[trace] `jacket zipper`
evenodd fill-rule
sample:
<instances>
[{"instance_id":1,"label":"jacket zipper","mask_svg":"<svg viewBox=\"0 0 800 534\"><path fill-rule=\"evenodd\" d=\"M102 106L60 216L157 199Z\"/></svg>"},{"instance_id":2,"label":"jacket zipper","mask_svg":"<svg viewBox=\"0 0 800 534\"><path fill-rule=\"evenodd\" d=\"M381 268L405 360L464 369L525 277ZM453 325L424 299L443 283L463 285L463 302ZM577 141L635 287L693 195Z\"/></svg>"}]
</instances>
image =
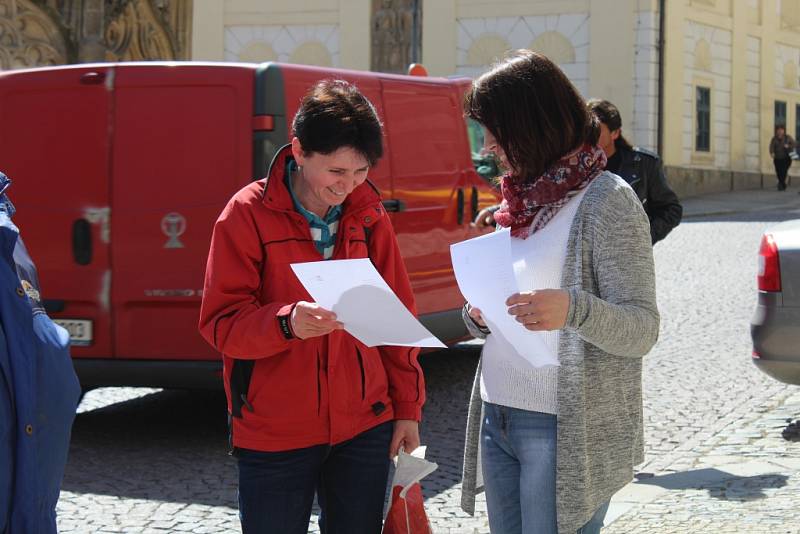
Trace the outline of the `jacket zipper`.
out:
<instances>
[{"instance_id":1,"label":"jacket zipper","mask_svg":"<svg viewBox=\"0 0 800 534\"><path fill-rule=\"evenodd\" d=\"M362 355L357 346L356 348L357 356L360 369L361 377L361 391L362 391L361 395L362 401L365 400L365 372Z\"/></svg>"},{"instance_id":2,"label":"jacket zipper","mask_svg":"<svg viewBox=\"0 0 800 534\"><path fill-rule=\"evenodd\" d=\"M321 367L320 354L318 349L317 351L317 374L316 372L317 380L317 391L318 397L317 401L318 407L318 417L321 412L321 388L320 373Z\"/></svg>"}]
</instances>

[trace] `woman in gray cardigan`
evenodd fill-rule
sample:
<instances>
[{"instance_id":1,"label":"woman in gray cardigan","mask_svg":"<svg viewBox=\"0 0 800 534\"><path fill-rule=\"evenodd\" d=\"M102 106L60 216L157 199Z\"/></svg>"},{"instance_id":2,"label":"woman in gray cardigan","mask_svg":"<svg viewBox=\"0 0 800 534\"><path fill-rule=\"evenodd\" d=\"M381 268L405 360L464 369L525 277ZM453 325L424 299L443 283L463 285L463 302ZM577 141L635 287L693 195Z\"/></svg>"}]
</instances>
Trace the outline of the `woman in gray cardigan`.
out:
<instances>
[{"instance_id":1,"label":"woman in gray cardigan","mask_svg":"<svg viewBox=\"0 0 800 534\"><path fill-rule=\"evenodd\" d=\"M510 312L537 340L540 350L557 359L560 365L536 367L488 329L479 309L465 306L464 319L473 334L486 339L470 402L465 450L462 507L473 514L475 494L486 489L490 529L495 534L599 533L610 497L632 479L633 466L643 461L641 362L657 339L659 325L648 219L631 188L617 176L605 171L605 155L596 145L599 126L576 90L558 67L540 54L522 49L476 80L465 98L465 112L484 127L485 149L494 153L509 172L502 177L503 205L494 217L500 226L510 228L513 267L521 293L502 296Z\"/></svg>"}]
</instances>

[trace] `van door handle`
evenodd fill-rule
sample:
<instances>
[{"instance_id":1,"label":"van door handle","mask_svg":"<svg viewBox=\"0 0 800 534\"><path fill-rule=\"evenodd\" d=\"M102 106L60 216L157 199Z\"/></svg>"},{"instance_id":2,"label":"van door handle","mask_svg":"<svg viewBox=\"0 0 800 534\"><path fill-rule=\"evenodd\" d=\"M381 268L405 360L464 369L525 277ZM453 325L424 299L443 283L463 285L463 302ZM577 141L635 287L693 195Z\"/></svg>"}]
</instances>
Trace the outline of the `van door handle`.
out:
<instances>
[{"instance_id":1,"label":"van door handle","mask_svg":"<svg viewBox=\"0 0 800 534\"><path fill-rule=\"evenodd\" d=\"M463 224L464 220L464 214L465 202L464 193L463 189L459 188L457 192L457 224L459 225Z\"/></svg>"},{"instance_id":2,"label":"van door handle","mask_svg":"<svg viewBox=\"0 0 800 534\"><path fill-rule=\"evenodd\" d=\"M478 212L479 198L478 191L477 187L473 186L472 188L471 201L471 221L474 221L476 219Z\"/></svg>"},{"instance_id":3,"label":"van door handle","mask_svg":"<svg viewBox=\"0 0 800 534\"><path fill-rule=\"evenodd\" d=\"M381 201L384 207L387 212L400 212L405 210L406 206L404 202L399 199L389 199Z\"/></svg>"},{"instance_id":4,"label":"van door handle","mask_svg":"<svg viewBox=\"0 0 800 534\"><path fill-rule=\"evenodd\" d=\"M80 265L86 265L90 263L92 259L92 248L91 225L86 219L78 219L73 223L72 230L72 238L73 254L75 262Z\"/></svg>"},{"instance_id":5,"label":"van door handle","mask_svg":"<svg viewBox=\"0 0 800 534\"><path fill-rule=\"evenodd\" d=\"M106 76L105 72L88 72L81 75L80 79L80 83L87 85L97 85L102 84L105 80Z\"/></svg>"}]
</instances>

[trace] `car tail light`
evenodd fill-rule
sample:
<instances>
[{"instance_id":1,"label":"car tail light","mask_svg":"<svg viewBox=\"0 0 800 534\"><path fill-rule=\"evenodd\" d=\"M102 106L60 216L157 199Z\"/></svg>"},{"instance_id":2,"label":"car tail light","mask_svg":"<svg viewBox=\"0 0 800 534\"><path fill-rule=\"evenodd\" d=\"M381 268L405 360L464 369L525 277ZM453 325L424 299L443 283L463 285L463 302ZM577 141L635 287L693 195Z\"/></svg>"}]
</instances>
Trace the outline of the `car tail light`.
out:
<instances>
[{"instance_id":1,"label":"car tail light","mask_svg":"<svg viewBox=\"0 0 800 534\"><path fill-rule=\"evenodd\" d=\"M762 291L777 292L781 292L781 285L779 259L778 250L774 238L771 234L764 234L761 241L759 253L758 289Z\"/></svg>"},{"instance_id":2,"label":"car tail light","mask_svg":"<svg viewBox=\"0 0 800 534\"><path fill-rule=\"evenodd\" d=\"M759 353L755 350L753 350L752 353L752 358L755 359L760 359L761 357Z\"/></svg>"}]
</instances>

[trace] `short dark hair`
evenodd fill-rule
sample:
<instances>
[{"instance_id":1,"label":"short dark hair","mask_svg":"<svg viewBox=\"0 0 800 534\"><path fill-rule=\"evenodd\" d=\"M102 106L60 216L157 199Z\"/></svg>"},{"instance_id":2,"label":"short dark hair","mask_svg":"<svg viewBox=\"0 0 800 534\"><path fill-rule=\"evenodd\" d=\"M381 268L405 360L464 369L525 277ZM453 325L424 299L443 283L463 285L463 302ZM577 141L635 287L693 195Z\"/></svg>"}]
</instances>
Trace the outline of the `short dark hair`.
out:
<instances>
[{"instance_id":1,"label":"short dark hair","mask_svg":"<svg viewBox=\"0 0 800 534\"><path fill-rule=\"evenodd\" d=\"M372 167L383 156L382 125L374 106L354 85L346 81L326 79L319 82L312 86L304 97L292 123L293 135L298 138L305 153L330 154L343 147L351 147L365 157Z\"/></svg>"},{"instance_id":2,"label":"short dark hair","mask_svg":"<svg viewBox=\"0 0 800 534\"><path fill-rule=\"evenodd\" d=\"M557 160L585 143L596 144L599 133L598 119L589 112L581 95L558 66L543 55L529 50L517 50L474 81L464 100L464 108L466 115L481 123L497 140L510 164L520 178L535 179Z\"/></svg>"},{"instance_id":3,"label":"short dark hair","mask_svg":"<svg viewBox=\"0 0 800 534\"><path fill-rule=\"evenodd\" d=\"M592 113L611 131L619 130L622 126L621 116L617 107L607 100L594 98L587 101L587 106ZM623 149L632 150L632 146L624 136L621 133L615 141L615 145L617 149Z\"/></svg>"}]
</instances>

